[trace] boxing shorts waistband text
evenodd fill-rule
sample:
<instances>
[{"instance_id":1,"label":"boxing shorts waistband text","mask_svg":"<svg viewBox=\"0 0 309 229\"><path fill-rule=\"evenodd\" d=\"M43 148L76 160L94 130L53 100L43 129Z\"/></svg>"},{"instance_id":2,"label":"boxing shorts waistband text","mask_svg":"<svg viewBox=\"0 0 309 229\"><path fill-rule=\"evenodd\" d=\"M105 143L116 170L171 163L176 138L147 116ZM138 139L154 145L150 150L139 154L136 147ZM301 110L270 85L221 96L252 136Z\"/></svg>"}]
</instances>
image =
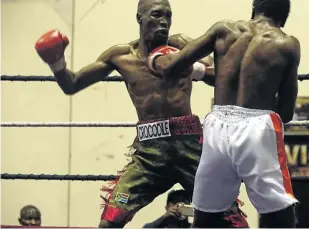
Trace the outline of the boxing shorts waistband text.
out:
<instances>
[{"instance_id":1,"label":"boxing shorts waistband text","mask_svg":"<svg viewBox=\"0 0 309 229\"><path fill-rule=\"evenodd\" d=\"M171 136L170 125L169 120L163 120L165 121L160 121L149 123L141 124L137 125L137 132L139 141L143 141L153 139L162 138Z\"/></svg>"}]
</instances>

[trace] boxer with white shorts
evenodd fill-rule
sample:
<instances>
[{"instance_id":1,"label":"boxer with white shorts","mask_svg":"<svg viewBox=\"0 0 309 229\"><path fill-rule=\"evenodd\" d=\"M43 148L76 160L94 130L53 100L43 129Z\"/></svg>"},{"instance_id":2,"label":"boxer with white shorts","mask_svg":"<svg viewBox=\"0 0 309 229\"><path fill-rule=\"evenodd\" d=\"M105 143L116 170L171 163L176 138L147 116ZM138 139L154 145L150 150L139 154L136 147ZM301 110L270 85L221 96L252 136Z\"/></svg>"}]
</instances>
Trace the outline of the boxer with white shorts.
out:
<instances>
[{"instance_id":1,"label":"boxer with white shorts","mask_svg":"<svg viewBox=\"0 0 309 229\"><path fill-rule=\"evenodd\" d=\"M298 202L294 197L288 170L284 145L282 121L286 123L292 120L298 90L297 85L298 68L300 60L300 45L297 39L282 32L281 27L283 27L289 15L290 5L290 0L281 0L278 8L278 0L254 0L251 21L222 21L215 24L202 36L191 42L179 52L173 54L173 58L168 55L156 58L153 65L155 70L161 75L171 79L178 77L175 73L187 68L203 57L213 52L216 73L215 86L214 106L212 112L207 115L204 121L203 138L203 151L195 179L193 201L195 212L193 227L226 227L220 217L238 195L241 181L245 183L249 199L261 215L265 227L295 227L294 205ZM168 59L172 60L168 63L160 64Z\"/></svg>"}]
</instances>

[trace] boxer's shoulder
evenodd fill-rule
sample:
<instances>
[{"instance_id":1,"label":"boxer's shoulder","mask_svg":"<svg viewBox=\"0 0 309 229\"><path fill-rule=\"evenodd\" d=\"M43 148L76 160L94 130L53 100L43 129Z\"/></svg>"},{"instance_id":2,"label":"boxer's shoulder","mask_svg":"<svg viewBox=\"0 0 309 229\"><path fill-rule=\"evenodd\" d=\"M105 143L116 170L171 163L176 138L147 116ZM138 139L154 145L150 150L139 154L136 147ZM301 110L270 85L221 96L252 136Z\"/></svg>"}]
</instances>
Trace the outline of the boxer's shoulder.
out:
<instances>
[{"instance_id":1,"label":"boxer's shoulder","mask_svg":"<svg viewBox=\"0 0 309 229\"><path fill-rule=\"evenodd\" d=\"M296 37L288 35L286 35L282 45L281 46L283 50L284 56L286 56L288 58L289 62L294 64L298 65L300 61L301 51L301 46L299 41Z\"/></svg>"},{"instance_id":2,"label":"boxer's shoulder","mask_svg":"<svg viewBox=\"0 0 309 229\"><path fill-rule=\"evenodd\" d=\"M131 52L131 48L132 46L128 44L119 44L111 47L102 53L98 59L98 61L106 61L107 59L111 61L112 60L115 58L123 56L129 54Z\"/></svg>"},{"instance_id":3,"label":"boxer's shoulder","mask_svg":"<svg viewBox=\"0 0 309 229\"><path fill-rule=\"evenodd\" d=\"M300 44L299 40L295 37L291 35L285 35L285 39L283 39L284 44L283 48L284 47L288 50L292 50L292 51L300 49Z\"/></svg>"}]
</instances>

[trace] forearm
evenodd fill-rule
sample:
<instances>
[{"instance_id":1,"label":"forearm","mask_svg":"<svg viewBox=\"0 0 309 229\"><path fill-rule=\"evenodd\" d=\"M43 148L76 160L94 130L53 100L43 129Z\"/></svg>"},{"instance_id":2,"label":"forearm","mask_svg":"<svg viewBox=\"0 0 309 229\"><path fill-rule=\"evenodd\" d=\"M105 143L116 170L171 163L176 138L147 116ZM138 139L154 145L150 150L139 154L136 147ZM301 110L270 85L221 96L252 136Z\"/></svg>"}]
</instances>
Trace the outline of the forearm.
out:
<instances>
[{"instance_id":1,"label":"forearm","mask_svg":"<svg viewBox=\"0 0 309 229\"><path fill-rule=\"evenodd\" d=\"M169 74L173 75L178 72L182 70L191 66L192 65L201 58L197 57L196 58L193 54L196 48L195 47L195 43L193 42L191 43L189 43L180 53L176 53L179 54L176 56L175 54L175 56L166 69L166 72Z\"/></svg>"},{"instance_id":2,"label":"forearm","mask_svg":"<svg viewBox=\"0 0 309 229\"><path fill-rule=\"evenodd\" d=\"M75 87L76 78L76 74L73 72L67 69L65 69L63 70L53 74L54 75L59 86L65 94L70 95L74 94L76 90Z\"/></svg>"},{"instance_id":3,"label":"forearm","mask_svg":"<svg viewBox=\"0 0 309 229\"><path fill-rule=\"evenodd\" d=\"M208 64L213 62L208 58L207 59L203 59L197 62L191 67L191 65L187 70L183 69L182 70L178 72L173 74L169 74L168 77L169 78L179 77L180 75L187 74L195 81L202 81L207 84L211 86L215 86L215 71L214 66L210 66L210 64ZM173 53L175 54L169 54L164 56L160 56L154 59L154 69L166 69L173 59L177 57L178 53Z\"/></svg>"},{"instance_id":4,"label":"forearm","mask_svg":"<svg viewBox=\"0 0 309 229\"><path fill-rule=\"evenodd\" d=\"M208 85L214 87L215 85L215 71L214 66L208 66L210 67L206 67L205 73L203 78L202 81Z\"/></svg>"},{"instance_id":5,"label":"forearm","mask_svg":"<svg viewBox=\"0 0 309 229\"><path fill-rule=\"evenodd\" d=\"M289 86L284 88L279 91L278 96L276 99L277 101L277 112L280 116L282 120L283 123L287 123L293 119L296 103L298 92L297 79L296 77L296 82L294 82L294 85L290 84Z\"/></svg>"},{"instance_id":6,"label":"forearm","mask_svg":"<svg viewBox=\"0 0 309 229\"><path fill-rule=\"evenodd\" d=\"M215 86L215 70L213 58L212 56L208 56L198 61L199 62L202 64L204 64L206 68L205 69L204 77L200 80L202 81L208 85L211 86Z\"/></svg>"},{"instance_id":7,"label":"forearm","mask_svg":"<svg viewBox=\"0 0 309 229\"><path fill-rule=\"evenodd\" d=\"M290 102L286 100L279 97L277 101L277 112L281 118L281 119L283 123L287 123L291 121L293 119L295 108L295 103L288 103Z\"/></svg>"}]
</instances>

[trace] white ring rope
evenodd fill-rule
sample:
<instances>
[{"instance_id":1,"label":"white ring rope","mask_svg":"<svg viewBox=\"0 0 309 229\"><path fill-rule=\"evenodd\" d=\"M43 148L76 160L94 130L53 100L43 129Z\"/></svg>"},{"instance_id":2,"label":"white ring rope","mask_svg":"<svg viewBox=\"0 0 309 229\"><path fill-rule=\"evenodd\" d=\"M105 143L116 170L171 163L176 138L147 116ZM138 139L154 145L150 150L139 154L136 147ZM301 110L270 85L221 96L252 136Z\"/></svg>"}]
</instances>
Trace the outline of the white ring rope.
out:
<instances>
[{"instance_id":1,"label":"white ring rope","mask_svg":"<svg viewBox=\"0 0 309 229\"><path fill-rule=\"evenodd\" d=\"M136 127L136 122L1 122L1 127ZM305 120L303 121L292 121L286 124L283 125L285 126L309 126L309 120Z\"/></svg>"}]
</instances>

